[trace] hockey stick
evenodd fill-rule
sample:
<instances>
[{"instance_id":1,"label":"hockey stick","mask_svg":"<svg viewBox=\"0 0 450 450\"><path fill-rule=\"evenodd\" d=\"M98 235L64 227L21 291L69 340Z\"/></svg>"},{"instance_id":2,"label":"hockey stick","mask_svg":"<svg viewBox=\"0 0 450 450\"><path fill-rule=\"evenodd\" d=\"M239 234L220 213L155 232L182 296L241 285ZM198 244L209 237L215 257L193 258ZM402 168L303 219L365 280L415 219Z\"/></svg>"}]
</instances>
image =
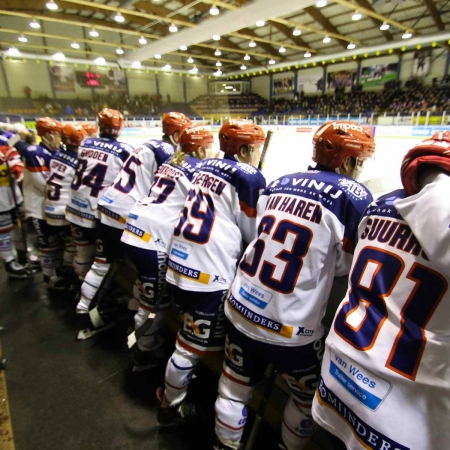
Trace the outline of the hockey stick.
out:
<instances>
[{"instance_id":1,"label":"hockey stick","mask_svg":"<svg viewBox=\"0 0 450 450\"><path fill-rule=\"evenodd\" d=\"M245 450L252 450L255 441L260 428L267 405L268 399L270 395L276 379L277 373L277 369L272 365L270 365L270 370L269 375L267 378L266 383L261 401L257 410L255 419L245 446Z\"/></svg>"},{"instance_id":2,"label":"hockey stick","mask_svg":"<svg viewBox=\"0 0 450 450\"><path fill-rule=\"evenodd\" d=\"M259 170L263 170L266 157L270 142L274 133L271 129L267 133L263 148L261 152L261 155L258 167Z\"/></svg>"}]
</instances>

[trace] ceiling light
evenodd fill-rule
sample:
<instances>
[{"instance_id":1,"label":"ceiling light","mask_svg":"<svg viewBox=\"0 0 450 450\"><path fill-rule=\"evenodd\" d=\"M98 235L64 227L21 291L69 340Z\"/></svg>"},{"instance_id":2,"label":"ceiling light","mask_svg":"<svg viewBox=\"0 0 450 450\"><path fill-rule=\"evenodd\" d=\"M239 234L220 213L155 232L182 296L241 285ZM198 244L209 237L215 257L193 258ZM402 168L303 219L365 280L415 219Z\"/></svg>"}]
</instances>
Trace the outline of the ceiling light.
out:
<instances>
[{"instance_id":1,"label":"ceiling light","mask_svg":"<svg viewBox=\"0 0 450 450\"><path fill-rule=\"evenodd\" d=\"M311 57L311 53L308 51L307 50L304 54L304 57L307 58Z\"/></svg>"},{"instance_id":2,"label":"ceiling light","mask_svg":"<svg viewBox=\"0 0 450 450\"><path fill-rule=\"evenodd\" d=\"M8 54L12 56L18 56L20 55L20 51L15 47L10 47L8 51Z\"/></svg>"},{"instance_id":3,"label":"ceiling light","mask_svg":"<svg viewBox=\"0 0 450 450\"><path fill-rule=\"evenodd\" d=\"M19 36L18 39L19 41L24 43L28 41L28 40L23 34Z\"/></svg>"},{"instance_id":4,"label":"ceiling light","mask_svg":"<svg viewBox=\"0 0 450 450\"><path fill-rule=\"evenodd\" d=\"M191 57L190 56L187 60L188 63L193 63L194 61L195 60Z\"/></svg>"},{"instance_id":5,"label":"ceiling light","mask_svg":"<svg viewBox=\"0 0 450 450\"><path fill-rule=\"evenodd\" d=\"M92 28L89 33L90 35L90 36L94 37L98 37L99 35L99 34L95 28Z\"/></svg>"},{"instance_id":6,"label":"ceiling light","mask_svg":"<svg viewBox=\"0 0 450 450\"><path fill-rule=\"evenodd\" d=\"M134 61L131 65L132 68L140 68L141 66L141 62L139 61Z\"/></svg>"},{"instance_id":7,"label":"ceiling light","mask_svg":"<svg viewBox=\"0 0 450 450\"><path fill-rule=\"evenodd\" d=\"M221 39L220 35L213 35L213 40L218 41Z\"/></svg>"},{"instance_id":8,"label":"ceiling light","mask_svg":"<svg viewBox=\"0 0 450 450\"><path fill-rule=\"evenodd\" d=\"M246 60L250 60L250 56L247 54L246 53L243 59Z\"/></svg>"},{"instance_id":9,"label":"ceiling light","mask_svg":"<svg viewBox=\"0 0 450 450\"><path fill-rule=\"evenodd\" d=\"M217 60L216 65L218 67L222 66L222 64L219 60L218 62Z\"/></svg>"},{"instance_id":10,"label":"ceiling light","mask_svg":"<svg viewBox=\"0 0 450 450\"><path fill-rule=\"evenodd\" d=\"M293 35L296 36L302 35L300 34L302 33L300 29L296 27L293 31Z\"/></svg>"},{"instance_id":11,"label":"ceiling light","mask_svg":"<svg viewBox=\"0 0 450 450\"><path fill-rule=\"evenodd\" d=\"M124 50L120 47L119 46L116 50L116 52L119 56L120 55L124 54Z\"/></svg>"},{"instance_id":12,"label":"ceiling light","mask_svg":"<svg viewBox=\"0 0 450 450\"><path fill-rule=\"evenodd\" d=\"M125 19L119 11L115 16L114 18L116 22L121 23L122 23L126 20Z\"/></svg>"},{"instance_id":13,"label":"ceiling light","mask_svg":"<svg viewBox=\"0 0 450 450\"><path fill-rule=\"evenodd\" d=\"M65 60L65 56L62 52L58 52L53 55L53 58L58 61L63 61Z\"/></svg>"},{"instance_id":14,"label":"ceiling light","mask_svg":"<svg viewBox=\"0 0 450 450\"><path fill-rule=\"evenodd\" d=\"M272 60L271 58L268 62L268 64L272 64L270 65L275 64L276 61L272 58Z\"/></svg>"},{"instance_id":15,"label":"ceiling light","mask_svg":"<svg viewBox=\"0 0 450 450\"><path fill-rule=\"evenodd\" d=\"M183 45L181 45L180 48L181 51L185 51L189 48L187 46Z\"/></svg>"},{"instance_id":16,"label":"ceiling light","mask_svg":"<svg viewBox=\"0 0 450 450\"><path fill-rule=\"evenodd\" d=\"M356 47L355 43L351 42L347 45L347 49L351 50L355 48Z\"/></svg>"},{"instance_id":17,"label":"ceiling light","mask_svg":"<svg viewBox=\"0 0 450 450\"><path fill-rule=\"evenodd\" d=\"M37 29L40 28L40 24L34 19L30 22L30 25L29 23L30 27Z\"/></svg>"},{"instance_id":18,"label":"ceiling light","mask_svg":"<svg viewBox=\"0 0 450 450\"><path fill-rule=\"evenodd\" d=\"M332 40L331 39L327 34L323 39L323 43L328 43Z\"/></svg>"},{"instance_id":19,"label":"ceiling light","mask_svg":"<svg viewBox=\"0 0 450 450\"><path fill-rule=\"evenodd\" d=\"M215 76L219 76L222 75L222 71L219 69L215 72L214 73Z\"/></svg>"},{"instance_id":20,"label":"ceiling light","mask_svg":"<svg viewBox=\"0 0 450 450\"><path fill-rule=\"evenodd\" d=\"M171 65L169 64L165 64L167 65L163 66L163 70L166 70L167 71L171 69Z\"/></svg>"},{"instance_id":21,"label":"ceiling light","mask_svg":"<svg viewBox=\"0 0 450 450\"><path fill-rule=\"evenodd\" d=\"M325 0L318 0L316 3L316 7L321 8L327 5L327 1Z\"/></svg>"},{"instance_id":22,"label":"ceiling light","mask_svg":"<svg viewBox=\"0 0 450 450\"><path fill-rule=\"evenodd\" d=\"M219 49L216 49L214 53L215 56L221 56L222 53L221 52Z\"/></svg>"},{"instance_id":23,"label":"ceiling light","mask_svg":"<svg viewBox=\"0 0 450 450\"><path fill-rule=\"evenodd\" d=\"M173 23L169 26L169 31L173 33L176 33L178 30L177 26Z\"/></svg>"},{"instance_id":24,"label":"ceiling light","mask_svg":"<svg viewBox=\"0 0 450 450\"><path fill-rule=\"evenodd\" d=\"M209 11L210 14L214 16L219 15L220 12L217 6L215 5L213 5Z\"/></svg>"},{"instance_id":25,"label":"ceiling light","mask_svg":"<svg viewBox=\"0 0 450 450\"><path fill-rule=\"evenodd\" d=\"M256 44L252 39L249 43L249 47L256 47Z\"/></svg>"},{"instance_id":26,"label":"ceiling light","mask_svg":"<svg viewBox=\"0 0 450 450\"><path fill-rule=\"evenodd\" d=\"M196 73L198 72L198 68L195 66L191 69L190 70L191 73Z\"/></svg>"},{"instance_id":27,"label":"ceiling light","mask_svg":"<svg viewBox=\"0 0 450 450\"><path fill-rule=\"evenodd\" d=\"M48 2L47 0L46 7L50 10L56 10L58 9L58 5L53 1L55 0L49 0Z\"/></svg>"},{"instance_id":28,"label":"ceiling light","mask_svg":"<svg viewBox=\"0 0 450 450\"><path fill-rule=\"evenodd\" d=\"M362 14L358 11L355 11L353 15L352 16L352 20L356 21L361 19L362 18Z\"/></svg>"},{"instance_id":29,"label":"ceiling light","mask_svg":"<svg viewBox=\"0 0 450 450\"><path fill-rule=\"evenodd\" d=\"M380 30L384 31L389 29L390 27L390 26L387 22L383 22L381 26L380 25Z\"/></svg>"},{"instance_id":30,"label":"ceiling light","mask_svg":"<svg viewBox=\"0 0 450 450\"><path fill-rule=\"evenodd\" d=\"M143 45L147 44L147 41L145 37L143 36L142 35L139 39L139 44Z\"/></svg>"},{"instance_id":31,"label":"ceiling light","mask_svg":"<svg viewBox=\"0 0 450 450\"><path fill-rule=\"evenodd\" d=\"M104 64L105 62L105 58L101 56L100 56L96 58L95 61L96 64Z\"/></svg>"},{"instance_id":32,"label":"ceiling light","mask_svg":"<svg viewBox=\"0 0 450 450\"><path fill-rule=\"evenodd\" d=\"M403 39L408 39L412 37L412 34L408 29L402 36Z\"/></svg>"},{"instance_id":33,"label":"ceiling light","mask_svg":"<svg viewBox=\"0 0 450 450\"><path fill-rule=\"evenodd\" d=\"M263 20L257 20L256 22L256 26L261 27L265 25L265 21Z\"/></svg>"},{"instance_id":34,"label":"ceiling light","mask_svg":"<svg viewBox=\"0 0 450 450\"><path fill-rule=\"evenodd\" d=\"M281 46L279 50L280 53L285 53L286 51L285 47L283 46Z\"/></svg>"},{"instance_id":35,"label":"ceiling light","mask_svg":"<svg viewBox=\"0 0 450 450\"><path fill-rule=\"evenodd\" d=\"M240 67L241 70L246 70L247 69L246 65L242 64Z\"/></svg>"},{"instance_id":36,"label":"ceiling light","mask_svg":"<svg viewBox=\"0 0 450 450\"><path fill-rule=\"evenodd\" d=\"M159 54L155 54L154 57L156 59L161 59L161 55Z\"/></svg>"},{"instance_id":37,"label":"ceiling light","mask_svg":"<svg viewBox=\"0 0 450 450\"><path fill-rule=\"evenodd\" d=\"M75 41L74 40L71 44L71 47L74 49L79 49L80 47L80 45Z\"/></svg>"}]
</instances>

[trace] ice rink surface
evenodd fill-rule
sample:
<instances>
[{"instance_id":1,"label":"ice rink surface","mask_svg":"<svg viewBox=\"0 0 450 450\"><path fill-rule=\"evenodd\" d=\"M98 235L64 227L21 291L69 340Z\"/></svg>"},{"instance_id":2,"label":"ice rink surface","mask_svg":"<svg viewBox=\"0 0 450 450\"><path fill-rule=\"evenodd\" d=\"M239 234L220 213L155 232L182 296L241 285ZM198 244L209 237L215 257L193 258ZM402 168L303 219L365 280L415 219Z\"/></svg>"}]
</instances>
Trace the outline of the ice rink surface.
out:
<instances>
[{"instance_id":1,"label":"ice rink surface","mask_svg":"<svg viewBox=\"0 0 450 450\"><path fill-rule=\"evenodd\" d=\"M311 158L312 152L312 133L298 133L293 130L282 130L274 132L267 155L263 173L268 183L284 175L307 170L308 166L314 164ZM376 182L372 181L369 187L373 194L388 191L402 187L400 179L400 168L402 160L407 151L423 139L423 137L414 138L396 137L376 137L376 155L374 159L366 163L364 170L359 181L364 183L368 180L376 180ZM126 142L136 148L150 137L127 137L119 139ZM213 132L218 146L217 132ZM160 139L160 135L153 135L153 139Z\"/></svg>"}]
</instances>

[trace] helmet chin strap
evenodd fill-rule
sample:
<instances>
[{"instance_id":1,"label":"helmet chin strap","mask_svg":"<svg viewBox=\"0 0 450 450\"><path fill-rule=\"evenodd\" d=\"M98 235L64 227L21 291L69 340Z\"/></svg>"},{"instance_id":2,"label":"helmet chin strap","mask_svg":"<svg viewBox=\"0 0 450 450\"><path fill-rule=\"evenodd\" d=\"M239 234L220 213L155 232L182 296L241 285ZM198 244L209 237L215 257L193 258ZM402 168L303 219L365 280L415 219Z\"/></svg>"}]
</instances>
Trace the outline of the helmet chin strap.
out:
<instances>
[{"instance_id":1,"label":"helmet chin strap","mask_svg":"<svg viewBox=\"0 0 450 450\"><path fill-rule=\"evenodd\" d=\"M58 148L55 144L55 135L50 133L45 135L41 138L44 144L51 150L55 150Z\"/></svg>"},{"instance_id":2,"label":"helmet chin strap","mask_svg":"<svg viewBox=\"0 0 450 450\"><path fill-rule=\"evenodd\" d=\"M172 134L171 136L170 134L169 138L172 144L173 144L176 148L178 144L175 141Z\"/></svg>"}]
</instances>

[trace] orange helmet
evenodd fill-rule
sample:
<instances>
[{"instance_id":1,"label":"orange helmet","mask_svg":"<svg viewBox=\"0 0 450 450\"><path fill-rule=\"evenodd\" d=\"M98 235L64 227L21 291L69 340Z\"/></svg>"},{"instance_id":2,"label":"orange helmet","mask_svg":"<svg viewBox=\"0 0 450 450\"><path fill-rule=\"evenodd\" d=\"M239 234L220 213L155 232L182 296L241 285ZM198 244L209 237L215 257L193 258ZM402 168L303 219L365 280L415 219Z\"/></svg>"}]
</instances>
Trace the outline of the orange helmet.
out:
<instances>
[{"instance_id":1,"label":"orange helmet","mask_svg":"<svg viewBox=\"0 0 450 450\"><path fill-rule=\"evenodd\" d=\"M170 113L165 113L162 119L162 126L163 134L167 136L171 136L177 131L182 132L185 128L193 126L191 120L185 115L181 113L175 112L168 112Z\"/></svg>"},{"instance_id":2,"label":"orange helmet","mask_svg":"<svg viewBox=\"0 0 450 450\"><path fill-rule=\"evenodd\" d=\"M43 118L39 118L36 122L36 127L38 135L42 137L49 133L57 133L61 134L63 126L60 122L51 118L47 117L41 117Z\"/></svg>"},{"instance_id":3,"label":"orange helmet","mask_svg":"<svg viewBox=\"0 0 450 450\"><path fill-rule=\"evenodd\" d=\"M83 126L78 124L71 124L69 123L64 125L62 132L62 141L65 145L80 146L83 140L87 137L87 133Z\"/></svg>"},{"instance_id":4,"label":"orange helmet","mask_svg":"<svg viewBox=\"0 0 450 450\"><path fill-rule=\"evenodd\" d=\"M265 134L261 127L246 120L240 119L232 119L223 124L219 132L220 151L221 150L229 155L234 155L238 154L239 150L242 145L263 144L265 140Z\"/></svg>"},{"instance_id":5,"label":"orange helmet","mask_svg":"<svg viewBox=\"0 0 450 450\"><path fill-rule=\"evenodd\" d=\"M104 134L114 136L119 136L122 129L124 125L124 117L119 111L107 108L105 108L98 113L98 123L101 135Z\"/></svg>"},{"instance_id":6,"label":"orange helmet","mask_svg":"<svg viewBox=\"0 0 450 450\"><path fill-rule=\"evenodd\" d=\"M84 129L89 137L93 137L97 135L98 133L98 128L95 124L86 122L84 123L81 124L81 125Z\"/></svg>"},{"instance_id":7,"label":"orange helmet","mask_svg":"<svg viewBox=\"0 0 450 450\"><path fill-rule=\"evenodd\" d=\"M373 156L375 152L375 142L371 134L362 126L355 122L343 121L334 121L332 122L327 122L318 128L313 138L313 161L330 169L335 169L340 167L344 159L349 156L356 158L368 158Z\"/></svg>"},{"instance_id":8,"label":"orange helmet","mask_svg":"<svg viewBox=\"0 0 450 450\"><path fill-rule=\"evenodd\" d=\"M210 144L213 144L214 140L213 136L211 132L205 128L201 126L195 126L197 127L186 128L182 131L179 140L179 144L182 151L186 153L192 153L196 151L198 147L205 147Z\"/></svg>"}]
</instances>

